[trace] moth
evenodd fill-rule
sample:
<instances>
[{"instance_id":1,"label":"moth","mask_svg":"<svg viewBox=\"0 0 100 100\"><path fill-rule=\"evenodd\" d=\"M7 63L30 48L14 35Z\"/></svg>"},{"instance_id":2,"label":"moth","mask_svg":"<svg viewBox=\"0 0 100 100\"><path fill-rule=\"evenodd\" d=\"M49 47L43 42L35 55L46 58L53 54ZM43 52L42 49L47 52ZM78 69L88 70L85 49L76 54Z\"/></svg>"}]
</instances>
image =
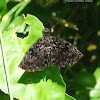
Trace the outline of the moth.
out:
<instances>
[{"instance_id":1,"label":"moth","mask_svg":"<svg viewBox=\"0 0 100 100\"><path fill-rule=\"evenodd\" d=\"M53 66L63 67L66 66L70 66L76 63L82 58L83 54L69 42L60 38L53 36L50 35L50 30L47 28L46 28L41 32L43 33L43 37L38 39L27 51L25 55L19 65L19 67L20 67L25 70L29 72L40 71L44 69L44 67L48 66L50 64Z\"/></svg>"}]
</instances>

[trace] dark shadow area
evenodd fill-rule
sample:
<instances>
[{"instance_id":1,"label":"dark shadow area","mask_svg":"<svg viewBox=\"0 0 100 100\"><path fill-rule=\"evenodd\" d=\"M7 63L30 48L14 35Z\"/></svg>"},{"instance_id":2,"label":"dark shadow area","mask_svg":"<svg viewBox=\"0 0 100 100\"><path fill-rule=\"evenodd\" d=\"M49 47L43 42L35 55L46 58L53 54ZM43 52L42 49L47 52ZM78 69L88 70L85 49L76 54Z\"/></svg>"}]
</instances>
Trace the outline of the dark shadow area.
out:
<instances>
[{"instance_id":1,"label":"dark shadow area","mask_svg":"<svg viewBox=\"0 0 100 100\"><path fill-rule=\"evenodd\" d=\"M46 81L50 79L51 81L52 79L52 82L58 83L60 85L65 86L65 85L60 73L60 69L58 67L54 66L51 67L50 65L49 67L45 67L44 70L40 71L32 72L26 72L25 70L25 72L22 76L18 82L18 83L29 84L35 83L39 83L40 81L41 80L45 78L46 80Z\"/></svg>"}]
</instances>

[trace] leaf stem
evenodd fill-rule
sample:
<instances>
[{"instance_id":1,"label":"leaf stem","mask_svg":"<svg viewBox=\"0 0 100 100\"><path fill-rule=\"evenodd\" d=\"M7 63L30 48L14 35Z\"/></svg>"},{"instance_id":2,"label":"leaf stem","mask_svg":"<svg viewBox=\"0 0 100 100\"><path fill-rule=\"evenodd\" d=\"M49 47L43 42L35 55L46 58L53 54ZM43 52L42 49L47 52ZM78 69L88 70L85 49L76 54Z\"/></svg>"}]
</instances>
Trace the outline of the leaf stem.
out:
<instances>
[{"instance_id":1,"label":"leaf stem","mask_svg":"<svg viewBox=\"0 0 100 100\"><path fill-rule=\"evenodd\" d=\"M3 42L1 28L1 24L0 27L0 38L1 42L0 40L1 44L1 50L2 54L3 62L4 65L6 78L8 90L10 96L10 100L14 100L13 99L11 88L10 81L8 68L6 58L4 47Z\"/></svg>"},{"instance_id":2,"label":"leaf stem","mask_svg":"<svg viewBox=\"0 0 100 100\"><path fill-rule=\"evenodd\" d=\"M3 32L9 24L13 16L14 15L14 17L17 17L19 13L20 15L20 13L30 1L30 0L25 1L27 2L22 2L18 4L14 7L2 18L1 27L1 31ZM15 16L14 14L15 13Z\"/></svg>"},{"instance_id":3,"label":"leaf stem","mask_svg":"<svg viewBox=\"0 0 100 100\"><path fill-rule=\"evenodd\" d=\"M27 5L31 0L26 0L28 1L24 2L22 6L16 11L15 16L15 17L18 16L18 15Z\"/></svg>"},{"instance_id":4,"label":"leaf stem","mask_svg":"<svg viewBox=\"0 0 100 100\"><path fill-rule=\"evenodd\" d=\"M5 15L4 16L2 19L1 26L1 32L3 32L9 24L12 18L14 13L19 7L23 5L23 2L18 4L14 7Z\"/></svg>"}]
</instances>

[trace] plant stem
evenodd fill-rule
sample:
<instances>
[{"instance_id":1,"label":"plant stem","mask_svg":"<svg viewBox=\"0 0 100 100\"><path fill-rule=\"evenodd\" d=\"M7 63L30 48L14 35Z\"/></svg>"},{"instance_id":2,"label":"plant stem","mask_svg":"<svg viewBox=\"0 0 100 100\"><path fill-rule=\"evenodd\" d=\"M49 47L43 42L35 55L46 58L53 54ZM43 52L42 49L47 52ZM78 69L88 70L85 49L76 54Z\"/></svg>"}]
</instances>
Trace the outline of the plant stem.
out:
<instances>
[{"instance_id":1,"label":"plant stem","mask_svg":"<svg viewBox=\"0 0 100 100\"><path fill-rule=\"evenodd\" d=\"M6 29L10 22L12 17L13 17L13 15L18 8L24 4L22 3L17 4L15 7L14 7L5 15L4 16L2 19L1 26L1 32L2 32Z\"/></svg>"},{"instance_id":2,"label":"plant stem","mask_svg":"<svg viewBox=\"0 0 100 100\"><path fill-rule=\"evenodd\" d=\"M13 99L11 88L10 81L8 68L6 58L4 47L3 42L1 28L1 24L0 26L0 35L1 45L1 49L3 61L4 66L5 70L5 74L7 83L8 91L10 96L10 100L14 100Z\"/></svg>"},{"instance_id":3,"label":"plant stem","mask_svg":"<svg viewBox=\"0 0 100 100\"><path fill-rule=\"evenodd\" d=\"M24 2L22 6L16 11L15 16L15 17L18 16L18 15L27 5L31 0L26 0L28 1Z\"/></svg>"}]
</instances>

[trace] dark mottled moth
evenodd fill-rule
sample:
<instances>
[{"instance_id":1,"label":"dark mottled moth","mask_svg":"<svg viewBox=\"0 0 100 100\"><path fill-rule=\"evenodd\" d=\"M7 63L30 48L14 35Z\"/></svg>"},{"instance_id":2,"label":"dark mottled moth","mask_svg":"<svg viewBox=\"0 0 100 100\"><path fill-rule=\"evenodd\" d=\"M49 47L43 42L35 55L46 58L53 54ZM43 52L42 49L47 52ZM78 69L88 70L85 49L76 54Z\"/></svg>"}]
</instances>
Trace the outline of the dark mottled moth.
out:
<instances>
[{"instance_id":1,"label":"dark mottled moth","mask_svg":"<svg viewBox=\"0 0 100 100\"><path fill-rule=\"evenodd\" d=\"M19 67L20 67L25 70L30 72L39 71L43 70L44 68L45 67L49 65L50 63L53 66L63 67L66 66L70 66L76 63L77 63L77 61L81 59L83 55L82 53L69 42L67 41L54 36L51 36L50 34L50 30L47 28L46 28L41 32L43 33L43 37L38 39L27 51L20 64L19 63Z\"/></svg>"}]
</instances>

